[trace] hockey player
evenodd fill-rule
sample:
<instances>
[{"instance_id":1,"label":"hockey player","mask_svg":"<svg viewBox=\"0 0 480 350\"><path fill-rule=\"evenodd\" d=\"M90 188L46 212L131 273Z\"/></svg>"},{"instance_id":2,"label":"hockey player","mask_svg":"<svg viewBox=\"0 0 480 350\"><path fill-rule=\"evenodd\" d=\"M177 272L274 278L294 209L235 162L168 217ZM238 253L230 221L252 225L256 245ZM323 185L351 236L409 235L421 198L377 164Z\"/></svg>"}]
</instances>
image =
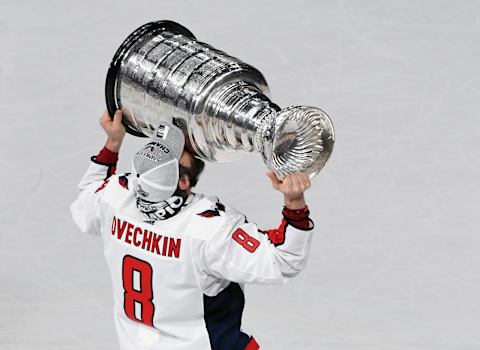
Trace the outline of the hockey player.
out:
<instances>
[{"instance_id":1,"label":"hockey player","mask_svg":"<svg viewBox=\"0 0 480 350\"><path fill-rule=\"evenodd\" d=\"M184 150L184 137L180 129L168 123L161 123L150 142L134 156L131 174L114 175L119 150L125 134L121 111L117 111L112 121L106 111L100 121L108 137L105 146L93 160L79 185L80 195L71 207L73 219L82 232L91 232L103 239L104 253L112 278L114 302L114 318L121 349L214 350L260 349L257 342L241 330L241 319L244 306L243 283L282 283L298 274L305 266L312 236L313 222L308 218L309 212L302 193L311 186L308 177L300 173L292 174L279 181L272 172L268 173L274 188L284 194L285 203L281 224L277 229L262 231L253 223L248 222L244 215L215 198L193 193L191 189L203 167L203 163Z\"/></svg>"}]
</instances>

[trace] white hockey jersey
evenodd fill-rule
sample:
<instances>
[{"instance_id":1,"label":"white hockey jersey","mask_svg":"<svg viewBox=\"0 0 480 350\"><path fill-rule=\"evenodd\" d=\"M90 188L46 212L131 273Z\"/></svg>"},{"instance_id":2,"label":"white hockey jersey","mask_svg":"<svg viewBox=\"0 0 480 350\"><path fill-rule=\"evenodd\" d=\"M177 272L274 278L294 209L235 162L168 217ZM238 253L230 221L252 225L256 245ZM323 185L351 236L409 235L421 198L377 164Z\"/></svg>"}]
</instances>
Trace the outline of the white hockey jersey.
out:
<instances>
[{"instance_id":1,"label":"white hockey jersey","mask_svg":"<svg viewBox=\"0 0 480 350\"><path fill-rule=\"evenodd\" d=\"M188 197L190 202L174 217L149 224L137 209L134 191L129 187L129 175L113 175L107 179L109 167L93 162L79 185L81 193L71 207L73 219L82 232L89 232L99 236L103 240L105 257L111 273L114 301L114 316L121 349L214 350L259 349L255 340L241 331L241 318L244 305L243 283L281 283L299 273L305 266L312 236L313 222L306 230L284 220L274 244L267 232L259 230L255 224L247 222L245 216L234 209L220 203L217 198L196 195Z\"/></svg>"}]
</instances>

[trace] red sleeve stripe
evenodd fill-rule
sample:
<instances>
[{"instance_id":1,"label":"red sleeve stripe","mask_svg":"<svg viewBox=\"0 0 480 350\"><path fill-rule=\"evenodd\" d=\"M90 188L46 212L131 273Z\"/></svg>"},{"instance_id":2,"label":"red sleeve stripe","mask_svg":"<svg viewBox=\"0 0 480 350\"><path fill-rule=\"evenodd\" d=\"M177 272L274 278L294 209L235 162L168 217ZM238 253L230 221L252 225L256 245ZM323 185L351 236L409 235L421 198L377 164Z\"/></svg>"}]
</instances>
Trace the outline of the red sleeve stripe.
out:
<instances>
[{"instance_id":1,"label":"red sleeve stripe","mask_svg":"<svg viewBox=\"0 0 480 350\"><path fill-rule=\"evenodd\" d=\"M282 212L283 215L285 220L293 226L302 229L309 229L310 225L309 215L309 211L308 206L303 207L305 208L294 210L285 207Z\"/></svg>"},{"instance_id":2,"label":"red sleeve stripe","mask_svg":"<svg viewBox=\"0 0 480 350\"><path fill-rule=\"evenodd\" d=\"M271 243L272 243L276 246L283 244L285 241L285 233L287 222L283 219L279 227L275 229L263 230L259 231L267 235Z\"/></svg>"},{"instance_id":3,"label":"red sleeve stripe","mask_svg":"<svg viewBox=\"0 0 480 350\"><path fill-rule=\"evenodd\" d=\"M97 156L93 156L91 157L91 161L98 164L103 165L108 167L106 179L113 175L116 171L116 167L118 159L118 153L113 152L104 147L99 153Z\"/></svg>"},{"instance_id":4,"label":"red sleeve stripe","mask_svg":"<svg viewBox=\"0 0 480 350\"><path fill-rule=\"evenodd\" d=\"M292 221L301 221L308 217L310 212L309 211L308 206L303 207L305 208L299 209L290 209L286 207L285 206L282 212L282 213L284 217Z\"/></svg>"},{"instance_id":5,"label":"red sleeve stripe","mask_svg":"<svg viewBox=\"0 0 480 350\"><path fill-rule=\"evenodd\" d=\"M95 158L96 162L97 162L104 165L116 165L118 160L118 153L110 151L110 150L105 147L103 147L103 148Z\"/></svg>"},{"instance_id":6,"label":"red sleeve stripe","mask_svg":"<svg viewBox=\"0 0 480 350\"><path fill-rule=\"evenodd\" d=\"M276 246L283 244L285 241L285 234L287 225L291 225L291 226L301 230L309 230L311 227L311 221L309 218L309 213L308 206L304 207L306 208L295 210L289 209L285 207L282 212L283 216L282 222L279 227L275 229L265 230L261 230L259 231L267 235L268 235L270 241Z\"/></svg>"}]
</instances>

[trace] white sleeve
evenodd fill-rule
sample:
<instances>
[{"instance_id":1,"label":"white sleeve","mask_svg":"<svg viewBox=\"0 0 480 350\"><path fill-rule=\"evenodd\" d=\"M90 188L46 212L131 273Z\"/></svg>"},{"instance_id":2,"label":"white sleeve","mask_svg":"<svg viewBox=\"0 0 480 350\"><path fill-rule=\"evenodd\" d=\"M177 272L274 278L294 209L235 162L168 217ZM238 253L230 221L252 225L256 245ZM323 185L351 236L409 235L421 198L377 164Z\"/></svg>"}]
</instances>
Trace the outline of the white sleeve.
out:
<instances>
[{"instance_id":1,"label":"white sleeve","mask_svg":"<svg viewBox=\"0 0 480 350\"><path fill-rule=\"evenodd\" d=\"M206 243L204 252L205 266L208 275L240 283L285 283L287 279L294 277L305 267L311 243L313 232L313 223L310 219L310 226L307 230L296 227L283 220L278 233L282 235L283 239L275 245L271 242L267 233L259 230L255 224L245 222L245 216L237 216L236 220L228 224L223 225Z\"/></svg>"},{"instance_id":2,"label":"white sleeve","mask_svg":"<svg viewBox=\"0 0 480 350\"><path fill-rule=\"evenodd\" d=\"M108 184L108 180L109 166L92 162L87 171L81 180L78 186L80 192L79 196L74 203L70 207L73 220L78 227L83 232L87 232L92 234L99 235L100 213L100 205L104 187Z\"/></svg>"}]
</instances>

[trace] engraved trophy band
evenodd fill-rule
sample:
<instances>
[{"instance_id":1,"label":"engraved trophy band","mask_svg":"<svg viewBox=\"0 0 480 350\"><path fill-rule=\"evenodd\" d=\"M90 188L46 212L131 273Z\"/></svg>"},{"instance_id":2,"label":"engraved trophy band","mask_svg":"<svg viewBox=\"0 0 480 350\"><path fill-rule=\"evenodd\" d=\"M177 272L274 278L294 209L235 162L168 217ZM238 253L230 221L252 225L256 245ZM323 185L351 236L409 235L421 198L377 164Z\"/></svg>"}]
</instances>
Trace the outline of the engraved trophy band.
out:
<instances>
[{"instance_id":1,"label":"engraved trophy band","mask_svg":"<svg viewBox=\"0 0 480 350\"><path fill-rule=\"evenodd\" d=\"M185 132L187 146L200 158L211 161L227 161L236 159L245 152L260 152L268 168L274 171L279 178L298 171L306 172L311 178L321 170L332 152L334 141L334 131L332 123L327 114L318 108L306 106L293 106L281 109L268 98L269 91L265 78L257 69L206 44L197 40L189 30L177 23L170 21L158 21L145 24L129 35L116 52L108 70L105 89L107 108L112 117L117 108L123 111L123 121L129 134L145 137L151 136L161 120L171 121Z\"/></svg>"}]
</instances>

